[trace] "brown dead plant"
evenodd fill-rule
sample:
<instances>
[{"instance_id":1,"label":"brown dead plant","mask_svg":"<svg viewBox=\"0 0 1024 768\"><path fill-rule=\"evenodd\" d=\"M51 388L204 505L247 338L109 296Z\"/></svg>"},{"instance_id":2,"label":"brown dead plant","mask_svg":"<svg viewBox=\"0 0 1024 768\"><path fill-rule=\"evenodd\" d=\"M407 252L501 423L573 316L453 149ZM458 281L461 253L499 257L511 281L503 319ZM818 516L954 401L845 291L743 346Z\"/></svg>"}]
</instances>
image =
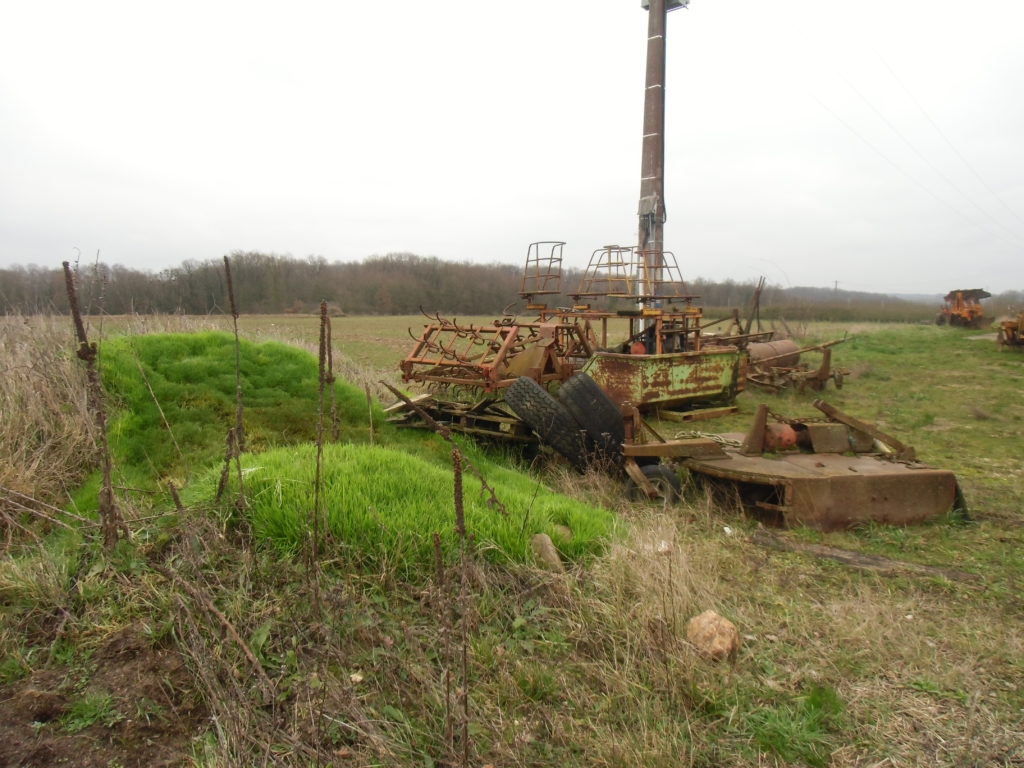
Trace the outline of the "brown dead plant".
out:
<instances>
[{"instance_id":1,"label":"brown dead plant","mask_svg":"<svg viewBox=\"0 0 1024 768\"><path fill-rule=\"evenodd\" d=\"M97 364L98 349L95 342L89 343L78 303L75 281L69 262L65 261L63 265L66 288L73 321L79 346L76 355L85 363L89 406L94 420L96 442L99 448L102 476L102 481L99 497L99 512L105 548L112 548L121 537L128 538L130 533L115 499L112 481L113 464L111 451L108 443L106 399Z\"/></svg>"},{"instance_id":2,"label":"brown dead plant","mask_svg":"<svg viewBox=\"0 0 1024 768\"><path fill-rule=\"evenodd\" d=\"M49 507L66 499L68 490L77 486L98 460L98 449L92 433L86 384L86 373L67 352L67 331L52 318L12 316L0 318L0 488L0 513L9 521L30 510L36 516L53 514Z\"/></svg>"}]
</instances>

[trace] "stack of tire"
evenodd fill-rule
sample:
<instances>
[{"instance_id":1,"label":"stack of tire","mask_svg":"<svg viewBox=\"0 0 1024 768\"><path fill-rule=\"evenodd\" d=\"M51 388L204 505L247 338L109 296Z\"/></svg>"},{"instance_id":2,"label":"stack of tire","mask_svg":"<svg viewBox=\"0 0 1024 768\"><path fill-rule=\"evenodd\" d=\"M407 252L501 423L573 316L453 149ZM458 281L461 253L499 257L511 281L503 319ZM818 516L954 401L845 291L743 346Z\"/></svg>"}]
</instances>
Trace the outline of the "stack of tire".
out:
<instances>
[{"instance_id":1,"label":"stack of tire","mask_svg":"<svg viewBox=\"0 0 1024 768\"><path fill-rule=\"evenodd\" d=\"M536 433L541 440L567 459L574 468L581 472L597 461L621 464L625 432L620 409L588 374L578 373L564 382L559 390L557 400L532 378L520 377L506 390L505 401L512 411Z\"/></svg>"},{"instance_id":2,"label":"stack of tire","mask_svg":"<svg viewBox=\"0 0 1024 768\"><path fill-rule=\"evenodd\" d=\"M619 469L623 465L624 424L620 408L588 374L577 373L561 384L556 398L530 377L520 377L505 390L505 402L517 416L533 430L541 440L561 455L580 473L590 468ZM678 498L679 477L668 467L655 461L642 462L641 470L666 498Z\"/></svg>"}]
</instances>

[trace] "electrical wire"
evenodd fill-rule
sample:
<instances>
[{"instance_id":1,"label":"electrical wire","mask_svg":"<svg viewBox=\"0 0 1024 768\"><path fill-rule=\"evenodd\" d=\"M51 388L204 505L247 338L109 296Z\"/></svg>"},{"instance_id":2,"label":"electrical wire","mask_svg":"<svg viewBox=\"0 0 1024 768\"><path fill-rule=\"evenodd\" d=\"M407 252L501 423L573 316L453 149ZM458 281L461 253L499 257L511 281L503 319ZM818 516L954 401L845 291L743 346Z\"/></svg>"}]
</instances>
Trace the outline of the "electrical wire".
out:
<instances>
[{"instance_id":1,"label":"electrical wire","mask_svg":"<svg viewBox=\"0 0 1024 768\"><path fill-rule=\"evenodd\" d=\"M1009 206L1005 201L985 180L975 168L951 141L920 103L909 89L900 79L884 58L879 57L885 67L893 78L897 82L917 108L951 150L971 172L981 185L1015 218L1024 224L1024 218Z\"/></svg>"},{"instance_id":2,"label":"electrical wire","mask_svg":"<svg viewBox=\"0 0 1024 768\"><path fill-rule=\"evenodd\" d=\"M1018 242L1016 243L1024 246L1024 238L1010 229L984 209L970 196L930 161L852 82L840 73L840 76L846 84L879 118L908 148L940 178L983 215L989 219Z\"/></svg>"},{"instance_id":3,"label":"electrical wire","mask_svg":"<svg viewBox=\"0 0 1024 768\"><path fill-rule=\"evenodd\" d=\"M1024 240L1011 233L1018 242L1013 242L998 232L981 224L962 210L940 196L918 179L880 150L837 113L813 94L810 96L842 125L889 165L924 192L968 223L981 230L986 231L1012 245L1020 245Z\"/></svg>"}]
</instances>

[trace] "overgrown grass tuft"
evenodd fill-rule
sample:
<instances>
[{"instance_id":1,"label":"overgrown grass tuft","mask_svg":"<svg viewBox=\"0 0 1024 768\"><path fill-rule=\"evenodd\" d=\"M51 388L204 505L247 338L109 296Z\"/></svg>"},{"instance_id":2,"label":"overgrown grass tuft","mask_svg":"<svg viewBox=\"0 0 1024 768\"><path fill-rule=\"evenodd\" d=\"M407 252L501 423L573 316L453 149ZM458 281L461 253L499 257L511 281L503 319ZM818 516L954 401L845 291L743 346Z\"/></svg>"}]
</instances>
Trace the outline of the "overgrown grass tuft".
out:
<instances>
[{"instance_id":1,"label":"overgrown grass tuft","mask_svg":"<svg viewBox=\"0 0 1024 768\"><path fill-rule=\"evenodd\" d=\"M454 516L454 481L451 469L399 450L378 446L349 444L325 446L323 460L323 505L328 529L341 558L363 568L392 567L400 577L413 579L428 572L433 562L432 533L438 533L450 558L457 550ZM536 533L547 533L568 560L599 553L614 535L616 524L612 513L558 494L524 475L488 463L484 473L506 511L491 505L477 478L467 472L463 479L466 525L485 557L493 561L531 562L530 538ZM244 457L243 463L248 516L255 534L289 551L298 550L306 539L314 497L315 446L306 444ZM199 493L212 497L216 477L209 475Z\"/></svg>"},{"instance_id":2,"label":"overgrown grass tuft","mask_svg":"<svg viewBox=\"0 0 1024 768\"><path fill-rule=\"evenodd\" d=\"M134 471L143 476L182 479L223 457L226 431L234 424L235 392L233 336L218 331L187 334L161 334L119 337L103 345L101 354L104 383L118 412L111 422L111 444L119 468L128 475ZM275 342L256 343L241 341L241 369L248 445L252 451L312 438L316 431L318 378L316 360L306 352ZM369 406L362 390L340 381L335 386L344 439L366 440L369 429ZM379 410L373 417L378 424L382 419Z\"/></svg>"},{"instance_id":3,"label":"overgrown grass tuft","mask_svg":"<svg viewBox=\"0 0 1024 768\"><path fill-rule=\"evenodd\" d=\"M826 766L830 755L837 745L835 735L841 732L844 704L836 691L829 686L814 685L803 695L778 701L762 702L741 716L742 729L751 735L759 751L772 752L785 761L812 766Z\"/></svg>"}]
</instances>

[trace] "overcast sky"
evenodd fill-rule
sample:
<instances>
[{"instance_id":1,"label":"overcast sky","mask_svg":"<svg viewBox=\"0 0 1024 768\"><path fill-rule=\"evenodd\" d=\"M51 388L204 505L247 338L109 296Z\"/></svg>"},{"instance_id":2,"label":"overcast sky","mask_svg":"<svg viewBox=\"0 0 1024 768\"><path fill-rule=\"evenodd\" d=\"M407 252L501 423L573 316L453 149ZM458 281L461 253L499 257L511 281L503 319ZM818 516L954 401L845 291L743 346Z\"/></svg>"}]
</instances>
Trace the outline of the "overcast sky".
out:
<instances>
[{"instance_id":1,"label":"overcast sky","mask_svg":"<svg viewBox=\"0 0 1024 768\"><path fill-rule=\"evenodd\" d=\"M0 0L0 263L55 266L77 254L150 271L246 249L347 261L400 250L452 260L521 263L532 240L565 240L567 263L580 267L601 244L636 242L647 15L636 0L309 2L63 2ZM692 0L689 8L668 14L666 246L676 254L684 277L749 280L763 274L771 283L899 293L942 293L953 288L1024 289L1024 5L1010 0Z\"/></svg>"}]
</instances>

